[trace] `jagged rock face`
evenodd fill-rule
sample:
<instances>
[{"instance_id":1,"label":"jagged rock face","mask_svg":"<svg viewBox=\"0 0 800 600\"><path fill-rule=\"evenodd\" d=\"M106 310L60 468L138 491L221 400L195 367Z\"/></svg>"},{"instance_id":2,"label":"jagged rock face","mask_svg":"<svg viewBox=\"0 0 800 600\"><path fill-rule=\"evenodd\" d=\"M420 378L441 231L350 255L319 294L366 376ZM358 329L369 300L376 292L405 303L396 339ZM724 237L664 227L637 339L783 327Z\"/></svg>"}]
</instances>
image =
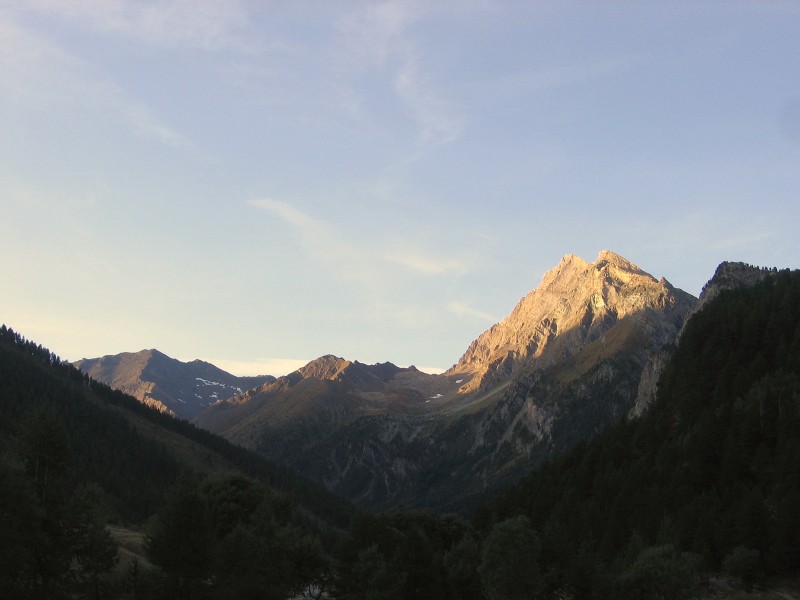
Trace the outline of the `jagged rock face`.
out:
<instances>
[{"instance_id":1,"label":"jagged rock face","mask_svg":"<svg viewBox=\"0 0 800 600\"><path fill-rule=\"evenodd\" d=\"M534 364L544 367L573 355L588 343L600 338L613 325L629 315L645 321L655 345L661 345L675 334L684 316L695 301L692 296L674 288L664 279L658 280L621 256L605 249L593 264L573 255L566 255L557 267L545 274L539 286L521 300L510 315L477 338L450 372L472 376L461 390L468 393L483 389Z\"/></svg>"},{"instance_id":2,"label":"jagged rock face","mask_svg":"<svg viewBox=\"0 0 800 600\"><path fill-rule=\"evenodd\" d=\"M133 353L125 353L77 361L73 365L94 379L137 398L142 403L177 417L190 420L208 406L218 401L227 399L251 387L274 380L272 376L250 377L237 377L205 362L197 360L187 363L176 360L156 350L151 349Z\"/></svg>"}]
</instances>

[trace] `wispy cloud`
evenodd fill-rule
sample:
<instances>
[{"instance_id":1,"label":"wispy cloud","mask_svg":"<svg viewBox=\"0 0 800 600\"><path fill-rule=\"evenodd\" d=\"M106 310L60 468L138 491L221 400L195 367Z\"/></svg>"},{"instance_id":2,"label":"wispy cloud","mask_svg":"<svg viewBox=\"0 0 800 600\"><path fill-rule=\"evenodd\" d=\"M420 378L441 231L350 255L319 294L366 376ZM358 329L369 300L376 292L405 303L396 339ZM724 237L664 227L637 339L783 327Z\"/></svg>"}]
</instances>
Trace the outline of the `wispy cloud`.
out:
<instances>
[{"instance_id":1,"label":"wispy cloud","mask_svg":"<svg viewBox=\"0 0 800 600\"><path fill-rule=\"evenodd\" d=\"M376 241L359 242L338 233L333 225L315 218L287 203L271 199L256 199L248 202L251 206L276 216L293 227L306 251L314 260L324 263L341 275L353 280L378 281L386 279L390 266L399 266L412 275L435 276L456 276L466 274L469 270L469 264L461 259L434 255L394 240L384 240L384 245L388 248L376 247Z\"/></svg>"},{"instance_id":2,"label":"wispy cloud","mask_svg":"<svg viewBox=\"0 0 800 600\"><path fill-rule=\"evenodd\" d=\"M499 321L497 317L487 312L471 307L469 302L459 301L452 301L447 306L448 310L457 316L473 318L493 324Z\"/></svg>"},{"instance_id":3,"label":"wispy cloud","mask_svg":"<svg viewBox=\"0 0 800 600\"><path fill-rule=\"evenodd\" d=\"M158 118L148 106L140 102L127 98L122 90L112 84L99 83L92 85L85 85L85 91L95 90L98 92L93 95L96 100L102 102L109 109L115 112L128 126L133 133L138 136L155 140L172 147L185 149L197 154L202 153L188 137L174 129Z\"/></svg>"},{"instance_id":4,"label":"wispy cloud","mask_svg":"<svg viewBox=\"0 0 800 600\"><path fill-rule=\"evenodd\" d=\"M358 69L383 68L398 57L408 56L412 51L412 45L404 34L407 27L424 15L424 7L417 3L392 0L374 4L369 4L342 17L338 24L348 51L349 67Z\"/></svg>"},{"instance_id":5,"label":"wispy cloud","mask_svg":"<svg viewBox=\"0 0 800 600\"><path fill-rule=\"evenodd\" d=\"M16 2L12 0L11 5L18 10L26 10L70 20L83 28L98 32L127 36L146 43L173 46L192 46L210 50L242 44L242 32L247 26L248 16L244 6L236 0L158 0L146 2L134 2L123 0L22 0Z\"/></svg>"},{"instance_id":6,"label":"wispy cloud","mask_svg":"<svg viewBox=\"0 0 800 600\"><path fill-rule=\"evenodd\" d=\"M431 74L427 73L420 59L422 54L410 31L418 23L431 15L427 3L392 0L374 5L369 5L349 14L339 22L342 37L345 41L346 55L344 62L355 72L372 71L384 75L395 94L406 108L408 114L418 127L418 144L423 147L443 145L457 140L462 134L465 124L465 119L454 102L446 97L443 91L437 87ZM341 96L348 99L351 108L361 105L355 99L359 93L351 93Z\"/></svg>"},{"instance_id":7,"label":"wispy cloud","mask_svg":"<svg viewBox=\"0 0 800 600\"><path fill-rule=\"evenodd\" d=\"M330 237L326 226L311 217L305 213L289 204L271 199L257 199L249 201L250 205L265 211L275 214L295 227L301 233L303 237L313 241L325 239Z\"/></svg>"},{"instance_id":8,"label":"wispy cloud","mask_svg":"<svg viewBox=\"0 0 800 600\"><path fill-rule=\"evenodd\" d=\"M8 13L0 11L0 85L15 94L26 97L26 101L37 92L42 95L44 85L47 80L51 80L51 86L67 87L64 78L78 67L78 61L52 43L17 24Z\"/></svg>"},{"instance_id":9,"label":"wispy cloud","mask_svg":"<svg viewBox=\"0 0 800 600\"><path fill-rule=\"evenodd\" d=\"M421 75L415 60L407 60L396 74L394 81L394 88L409 108L420 128L420 143L424 145L441 145L455 141L461 136L465 121L464 117L459 114L452 102L448 101L431 83L428 77Z\"/></svg>"},{"instance_id":10,"label":"wispy cloud","mask_svg":"<svg viewBox=\"0 0 800 600\"><path fill-rule=\"evenodd\" d=\"M374 263L374 253L362 251L355 243L336 234L333 226L321 220L316 219L299 209L287 203L271 199L256 199L248 202L253 207L276 216L293 227L305 252L316 262L325 265L328 271L332 272L343 278L353 281L372 281L380 278L381 272Z\"/></svg>"},{"instance_id":11,"label":"wispy cloud","mask_svg":"<svg viewBox=\"0 0 800 600\"><path fill-rule=\"evenodd\" d=\"M415 272L427 275L435 275L450 274L463 275L468 271L468 267L465 262L457 259L447 258L439 258L423 254L415 250L409 250L402 253L396 253L384 256L389 261L395 263Z\"/></svg>"},{"instance_id":12,"label":"wispy cloud","mask_svg":"<svg viewBox=\"0 0 800 600\"><path fill-rule=\"evenodd\" d=\"M6 14L0 11L0 86L11 92L26 108L38 110L53 110L66 111L95 120L98 113L106 113L124 125L136 136L148 138L175 147L197 151L188 138L158 118L147 105L127 96L123 90L113 83L92 76L92 68L81 59L71 54L52 42L18 24Z\"/></svg>"}]
</instances>

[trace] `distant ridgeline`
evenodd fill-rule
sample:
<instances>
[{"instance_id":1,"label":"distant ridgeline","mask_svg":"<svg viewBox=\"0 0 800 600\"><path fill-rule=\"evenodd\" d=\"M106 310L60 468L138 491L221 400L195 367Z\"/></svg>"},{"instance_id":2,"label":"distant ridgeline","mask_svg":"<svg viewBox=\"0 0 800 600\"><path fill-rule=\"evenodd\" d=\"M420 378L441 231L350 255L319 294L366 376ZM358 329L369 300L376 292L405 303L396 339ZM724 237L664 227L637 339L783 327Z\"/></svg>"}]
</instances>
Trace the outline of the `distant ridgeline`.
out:
<instances>
[{"instance_id":1,"label":"distant ridgeline","mask_svg":"<svg viewBox=\"0 0 800 600\"><path fill-rule=\"evenodd\" d=\"M800 271L760 271L760 284L722 290L689 320L660 380L656 401L642 418L614 426L523 480L477 511L474 520L482 528L522 514L541 535L540 569L552 575L551 587L567 586L578 590L609 589L607 571L620 573L616 584L633 586L649 564L670 571L675 578L694 569L727 570L749 582L765 574L797 574L800 565L800 317Z\"/></svg>"}]
</instances>

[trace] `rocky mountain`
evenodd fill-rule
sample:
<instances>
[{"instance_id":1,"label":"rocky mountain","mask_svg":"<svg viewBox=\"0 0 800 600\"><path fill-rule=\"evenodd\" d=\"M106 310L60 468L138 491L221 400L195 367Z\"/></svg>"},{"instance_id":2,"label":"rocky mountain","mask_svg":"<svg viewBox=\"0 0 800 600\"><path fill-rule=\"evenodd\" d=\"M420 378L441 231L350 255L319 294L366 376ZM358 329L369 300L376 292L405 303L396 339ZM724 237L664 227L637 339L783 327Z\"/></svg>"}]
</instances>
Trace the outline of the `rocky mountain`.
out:
<instances>
[{"instance_id":1,"label":"rocky mountain","mask_svg":"<svg viewBox=\"0 0 800 600\"><path fill-rule=\"evenodd\" d=\"M196 360L187 363L176 360L156 350L151 349L133 353L125 353L78 361L72 364L94 379L130 395L147 405L180 418L191 420L207 406L221 400L225 400L263 383L274 380L272 376L246 377L237 377L207 362Z\"/></svg>"},{"instance_id":2,"label":"rocky mountain","mask_svg":"<svg viewBox=\"0 0 800 600\"><path fill-rule=\"evenodd\" d=\"M520 301L509 316L479 336L450 370L439 376L389 365L365 365L330 356L322 357L298 371L230 399L214 404L197 417L196 423L274 459L358 503L379 508L402 502L459 511L517 478L530 469L624 417L633 408L642 389L647 389L648 365L664 346L673 342L696 298L655 277L613 252L603 250L592 264L570 254L544 276L540 285Z\"/></svg>"},{"instance_id":3,"label":"rocky mountain","mask_svg":"<svg viewBox=\"0 0 800 600\"><path fill-rule=\"evenodd\" d=\"M225 401L217 402L195 418L195 424L219 433L248 447L257 448L265 454L279 456L288 464L307 458L310 445L316 445L326 438L362 419L376 418L381 419L387 416L406 418L424 413L432 398L425 396L425 390L441 389L441 377L424 373L413 367L401 368L389 363L367 365L326 354L298 370Z\"/></svg>"},{"instance_id":4,"label":"rocky mountain","mask_svg":"<svg viewBox=\"0 0 800 600\"><path fill-rule=\"evenodd\" d=\"M449 373L470 377L460 391L466 393L486 388L534 365L543 367L554 364L574 355L589 343L599 340L617 323L628 318L634 319L657 347L674 338L695 298L671 285L664 279L658 280L617 254L604 249L592 264L574 255L566 255L557 267L547 273L538 287L522 299L508 316L478 337Z\"/></svg>"}]
</instances>

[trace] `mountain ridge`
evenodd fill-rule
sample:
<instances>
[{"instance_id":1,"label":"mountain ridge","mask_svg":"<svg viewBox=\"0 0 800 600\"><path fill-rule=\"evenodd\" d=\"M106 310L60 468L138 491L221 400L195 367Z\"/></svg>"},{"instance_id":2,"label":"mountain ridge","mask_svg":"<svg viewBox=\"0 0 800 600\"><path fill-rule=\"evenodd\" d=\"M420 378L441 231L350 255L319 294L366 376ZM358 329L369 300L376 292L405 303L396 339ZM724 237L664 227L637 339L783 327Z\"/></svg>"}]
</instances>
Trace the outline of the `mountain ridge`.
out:
<instances>
[{"instance_id":1,"label":"mountain ridge","mask_svg":"<svg viewBox=\"0 0 800 600\"><path fill-rule=\"evenodd\" d=\"M520 300L508 316L479 336L451 369L437 376L391 365L366 365L331 355L322 356L291 374L203 410L195 422L293 468L364 506L385 507L399 501L440 508L457 508L508 483L527 470L625 416L636 403L647 365L656 352L675 340L684 318L698 300L613 252L604 249L592 263L570 254L543 276L541 284Z\"/></svg>"},{"instance_id":2,"label":"mountain ridge","mask_svg":"<svg viewBox=\"0 0 800 600\"><path fill-rule=\"evenodd\" d=\"M128 352L91 359L82 359L71 364L93 378L131 395L144 404L171 415L191 420L208 405L231 397L249 388L274 379L272 376L240 377L231 374L210 363L197 359L190 362L183 362L170 357L155 348L134 352Z\"/></svg>"},{"instance_id":3,"label":"mountain ridge","mask_svg":"<svg viewBox=\"0 0 800 600\"><path fill-rule=\"evenodd\" d=\"M399 502L442 509L463 510L525 473L623 418L635 418L647 409L664 364L687 319L702 302L614 252L603 249L593 263L569 254L543 276L540 284L516 303L509 315L478 336L455 365L443 374L433 375L387 363L368 365L331 354L322 355L286 376L271 378L228 398L219 398L196 413L194 423L258 452L364 506L381 509ZM749 267L723 262L703 292L755 279Z\"/></svg>"}]
</instances>

